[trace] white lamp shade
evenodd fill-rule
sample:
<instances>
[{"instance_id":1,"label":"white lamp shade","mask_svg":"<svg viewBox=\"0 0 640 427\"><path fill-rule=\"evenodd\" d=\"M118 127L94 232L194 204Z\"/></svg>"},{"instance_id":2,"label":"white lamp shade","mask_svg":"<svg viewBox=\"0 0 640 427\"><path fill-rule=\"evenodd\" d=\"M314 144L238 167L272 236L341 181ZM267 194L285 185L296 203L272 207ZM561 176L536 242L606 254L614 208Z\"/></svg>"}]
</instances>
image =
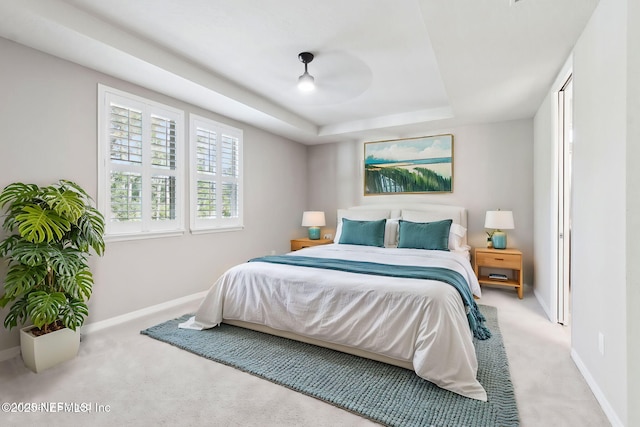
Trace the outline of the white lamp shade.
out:
<instances>
[{"instance_id":1,"label":"white lamp shade","mask_svg":"<svg viewBox=\"0 0 640 427\"><path fill-rule=\"evenodd\" d=\"M304 211L302 221L302 226L313 227L318 227L326 225L325 219L325 215L323 211Z\"/></svg>"},{"instance_id":2,"label":"white lamp shade","mask_svg":"<svg viewBox=\"0 0 640 427\"><path fill-rule=\"evenodd\" d=\"M512 211L506 211L498 210L496 211L487 211L485 219L485 228L505 230L510 229L514 229L514 220L513 216Z\"/></svg>"}]
</instances>

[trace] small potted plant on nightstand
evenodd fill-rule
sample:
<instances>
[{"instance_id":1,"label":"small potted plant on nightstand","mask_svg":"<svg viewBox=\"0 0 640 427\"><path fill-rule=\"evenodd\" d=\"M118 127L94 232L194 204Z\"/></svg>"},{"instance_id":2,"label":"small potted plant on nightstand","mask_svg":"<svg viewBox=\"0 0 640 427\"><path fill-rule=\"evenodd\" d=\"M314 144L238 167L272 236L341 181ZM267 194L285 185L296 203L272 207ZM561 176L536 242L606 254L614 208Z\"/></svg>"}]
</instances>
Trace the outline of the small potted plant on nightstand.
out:
<instances>
[{"instance_id":1,"label":"small potted plant on nightstand","mask_svg":"<svg viewBox=\"0 0 640 427\"><path fill-rule=\"evenodd\" d=\"M92 250L100 257L104 251L104 217L93 205L91 197L78 185L70 181L62 180L55 184L43 187L33 184L14 183L6 186L0 195L0 209L6 210L2 228L9 235L0 242L0 256L9 261L4 283L4 292L0 297L0 307L11 305L3 325L10 329L29 320L32 325L21 328L21 350L24 363L36 373L76 356L80 340L80 329L88 313L86 302L91 297L93 280L87 261Z\"/></svg>"},{"instance_id":2,"label":"small potted plant on nightstand","mask_svg":"<svg viewBox=\"0 0 640 427\"><path fill-rule=\"evenodd\" d=\"M486 243L487 248L493 248L492 238L494 233L494 231L490 232L487 231L486 233L488 237L487 238L487 245Z\"/></svg>"}]
</instances>

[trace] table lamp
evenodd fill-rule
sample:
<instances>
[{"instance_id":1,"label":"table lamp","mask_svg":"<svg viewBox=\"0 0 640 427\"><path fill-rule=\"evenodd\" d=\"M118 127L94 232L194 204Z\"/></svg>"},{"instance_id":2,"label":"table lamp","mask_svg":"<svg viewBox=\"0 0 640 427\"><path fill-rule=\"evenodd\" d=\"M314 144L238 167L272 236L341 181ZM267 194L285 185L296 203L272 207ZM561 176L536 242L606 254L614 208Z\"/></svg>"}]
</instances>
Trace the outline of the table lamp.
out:
<instances>
[{"instance_id":1,"label":"table lamp","mask_svg":"<svg viewBox=\"0 0 640 427\"><path fill-rule=\"evenodd\" d=\"M318 240L320 237L320 227L326 225L325 219L325 215L323 211L303 211L302 226L309 227L308 231L309 239L314 240Z\"/></svg>"},{"instance_id":2,"label":"table lamp","mask_svg":"<svg viewBox=\"0 0 640 427\"><path fill-rule=\"evenodd\" d=\"M501 230L514 229L514 221L512 211L507 211L498 210L494 211L487 211L485 219L485 228L495 229L491 236L492 244L495 249L505 249L507 246L507 234Z\"/></svg>"}]
</instances>

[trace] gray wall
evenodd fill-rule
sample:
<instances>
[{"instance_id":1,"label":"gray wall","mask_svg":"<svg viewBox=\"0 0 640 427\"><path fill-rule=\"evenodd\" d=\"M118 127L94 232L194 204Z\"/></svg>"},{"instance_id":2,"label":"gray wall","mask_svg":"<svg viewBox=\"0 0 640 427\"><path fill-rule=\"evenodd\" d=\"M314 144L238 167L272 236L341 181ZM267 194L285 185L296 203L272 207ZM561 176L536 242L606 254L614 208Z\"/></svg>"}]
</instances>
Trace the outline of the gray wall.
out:
<instances>
[{"instance_id":1,"label":"gray wall","mask_svg":"<svg viewBox=\"0 0 640 427\"><path fill-rule=\"evenodd\" d=\"M575 360L585 368L622 422L626 419L627 410L626 295L626 162L625 157L627 141L626 126L626 0L602 0L574 48L574 120L572 254L572 344ZM605 351L601 355L598 349L598 337L600 333L604 335Z\"/></svg>"},{"instance_id":2,"label":"gray wall","mask_svg":"<svg viewBox=\"0 0 640 427\"><path fill-rule=\"evenodd\" d=\"M640 360L640 292L640 242L638 238L640 234L640 169L637 163L640 158L640 93L640 1L627 1L627 10L627 133L626 154L627 182L626 186L627 198L626 210L627 228L627 235L631 237L626 240L626 262L627 274L626 299L627 321L627 371L628 393L627 399L628 405L627 426L640 425Z\"/></svg>"},{"instance_id":3,"label":"gray wall","mask_svg":"<svg viewBox=\"0 0 640 427\"><path fill-rule=\"evenodd\" d=\"M364 142L350 142L313 146L308 151L310 208L324 210L327 216L327 226L325 232L332 232L336 227L336 209L363 204L388 203L432 203L464 206L468 209L469 231L469 241L472 246L486 246L484 220L486 211L496 209L513 210L516 229L508 231L508 244L523 251L525 262L525 283L531 285L533 281L532 269L533 263L533 119L428 130L421 136L449 133L454 134L454 173L452 193L421 195L363 196L363 168Z\"/></svg>"},{"instance_id":4,"label":"gray wall","mask_svg":"<svg viewBox=\"0 0 640 427\"><path fill-rule=\"evenodd\" d=\"M303 235L304 231L300 226L301 213L306 207L307 171L307 147L210 112L0 38L0 169L0 187L15 181L31 182L45 185L63 178L79 182L95 199L97 195L97 84L101 83L244 129L244 187L245 229L241 231L193 235L186 233L180 237L108 243L105 256L91 261L95 279L94 292L89 304L89 323L102 320L206 290L226 268L249 258L274 251L281 253L289 251L289 239ZM0 328L0 352L19 344L17 329L10 332ZM0 317L3 321L7 309L0 311Z\"/></svg>"},{"instance_id":5,"label":"gray wall","mask_svg":"<svg viewBox=\"0 0 640 427\"><path fill-rule=\"evenodd\" d=\"M602 0L574 48L572 67L574 76L574 122L572 264L572 356L614 426L640 425L640 337L640 282L640 249L637 237L640 233L640 170L636 164L640 154L640 78L640 31L637 24L640 20L640 4L625 0ZM551 318L555 318L555 200L553 175L555 158L555 97L556 83L535 117L535 214L536 294L542 305L549 308ZM604 335L604 355L598 349L598 334Z\"/></svg>"},{"instance_id":6,"label":"gray wall","mask_svg":"<svg viewBox=\"0 0 640 427\"><path fill-rule=\"evenodd\" d=\"M637 403L640 399L640 312L637 308L640 302L639 265L640 249L636 238L640 233L640 174L636 162L640 155L638 144L640 129L637 121L640 116L640 33L637 26L640 10L638 3L625 0L602 0L574 48L572 65L574 80L574 131L572 217L572 318L572 356L614 426L640 425L640 410ZM535 161L535 189L536 295L551 317L555 317L555 196L555 96L552 92L559 88L554 84L534 119ZM598 350L598 334L604 335L604 354Z\"/></svg>"}]
</instances>

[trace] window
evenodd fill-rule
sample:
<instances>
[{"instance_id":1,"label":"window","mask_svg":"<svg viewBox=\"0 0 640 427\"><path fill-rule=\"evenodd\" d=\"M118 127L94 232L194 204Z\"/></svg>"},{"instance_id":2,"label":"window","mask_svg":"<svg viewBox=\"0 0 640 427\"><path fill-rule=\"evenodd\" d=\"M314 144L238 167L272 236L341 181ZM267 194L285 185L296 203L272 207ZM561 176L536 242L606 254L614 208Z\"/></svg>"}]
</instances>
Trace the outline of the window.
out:
<instances>
[{"instance_id":1,"label":"window","mask_svg":"<svg viewBox=\"0 0 640 427\"><path fill-rule=\"evenodd\" d=\"M242 143L243 135L242 130L218 123L202 117L190 115L190 150L191 154L190 171L190 200L191 228L192 232L237 229L243 227L242 204Z\"/></svg>"},{"instance_id":2,"label":"window","mask_svg":"<svg viewBox=\"0 0 640 427\"><path fill-rule=\"evenodd\" d=\"M183 195L184 143L184 115L182 111L104 86L98 85L99 107L98 160L99 177L98 202L101 212L105 215L106 235L136 238L184 231L182 207L184 203Z\"/></svg>"}]
</instances>

